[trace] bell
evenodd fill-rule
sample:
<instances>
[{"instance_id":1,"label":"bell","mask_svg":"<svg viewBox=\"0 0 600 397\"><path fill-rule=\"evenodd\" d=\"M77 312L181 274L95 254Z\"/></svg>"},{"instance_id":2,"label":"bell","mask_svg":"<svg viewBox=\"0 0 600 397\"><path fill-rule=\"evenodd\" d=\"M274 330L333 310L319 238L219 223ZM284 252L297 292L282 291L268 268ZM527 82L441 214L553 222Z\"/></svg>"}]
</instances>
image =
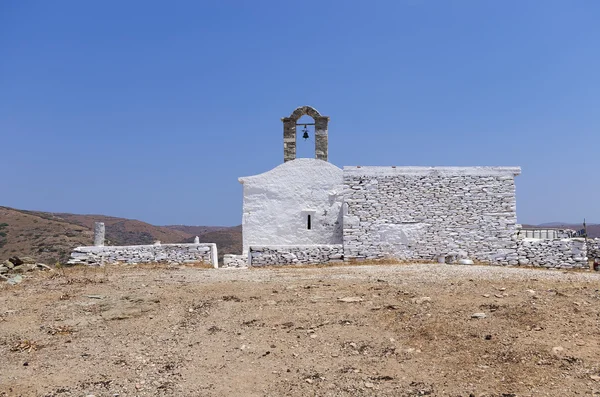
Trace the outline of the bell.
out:
<instances>
[{"instance_id":1,"label":"bell","mask_svg":"<svg viewBox=\"0 0 600 397\"><path fill-rule=\"evenodd\" d=\"M309 135L307 131L305 130L303 135L303 139L306 140L309 138Z\"/></svg>"}]
</instances>

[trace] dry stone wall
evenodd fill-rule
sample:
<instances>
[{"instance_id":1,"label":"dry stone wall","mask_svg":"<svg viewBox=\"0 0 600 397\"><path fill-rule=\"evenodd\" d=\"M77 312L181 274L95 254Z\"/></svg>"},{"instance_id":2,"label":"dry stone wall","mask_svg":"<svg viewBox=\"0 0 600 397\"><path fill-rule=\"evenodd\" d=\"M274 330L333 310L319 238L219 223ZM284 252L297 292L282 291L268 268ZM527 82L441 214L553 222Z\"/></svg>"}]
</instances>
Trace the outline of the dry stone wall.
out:
<instances>
[{"instance_id":1,"label":"dry stone wall","mask_svg":"<svg viewBox=\"0 0 600 397\"><path fill-rule=\"evenodd\" d=\"M519 240L518 245L519 265L536 266L550 268L581 268L588 269L586 239L582 238L560 239L531 239L527 238Z\"/></svg>"},{"instance_id":2,"label":"dry stone wall","mask_svg":"<svg viewBox=\"0 0 600 397\"><path fill-rule=\"evenodd\" d=\"M273 265L308 264L318 264L342 261L344 257L343 254L343 246L340 244L336 245L316 245L294 246L249 246L249 265L255 267Z\"/></svg>"},{"instance_id":3,"label":"dry stone wall","mask_svg":"<svg viewBox=\"0 0 600 397\"><path fill-rule=\"evenodd\" d=\"M223 258L222 264L219 268L244 268L248 266L248 257L245 255L225 254Z\"/></svg>"},{"instance_id":4,"label":"dry stone wall","mask_svg":"<svg viewBox=\"0 0 600 397\"><path fill-rule=\"evenodd\" d=\"M452 255L506 265L518 265L516 232L515 176L520 174L520 167L343 167L344 195L343 241L345 258L385 258L433 260L441 256Z\"/></svg>"},{"instance_id":5,"label":"dry stone wall","mask_svg":"<svg viewBox=\"0 0 600 397\"><path fill-rule=\"evenodd\" d=\"M600 261L600 239L596 238L594 239L588 239L587 242L587 253L588 259L598 261Z\"/></svg>"},{"instance_id":6,"label":"dry stone wall","mask_svg":"<svg viewBox=\"0 0 600 397\"><path fill-rule=\"evenodd\" d=\"M203 262L211 265L217 268L217 244L209 243L202 244L172 244L150 245L120 246L93 246L79 247L75 248L68 263L73 264L100 265L119 262L126 263L139 263L158 262L181 263Z\"/></svg>"}]
</instances>

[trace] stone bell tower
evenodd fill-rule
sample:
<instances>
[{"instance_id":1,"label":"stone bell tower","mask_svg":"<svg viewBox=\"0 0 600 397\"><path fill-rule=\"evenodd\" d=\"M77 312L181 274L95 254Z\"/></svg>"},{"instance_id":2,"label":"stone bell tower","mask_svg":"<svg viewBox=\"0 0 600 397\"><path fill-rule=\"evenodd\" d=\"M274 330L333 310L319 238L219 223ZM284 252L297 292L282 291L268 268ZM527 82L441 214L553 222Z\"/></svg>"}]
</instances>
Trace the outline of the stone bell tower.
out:
<instances>
[{"instance_id":1,"label":"stone bell tower","mask_svg":"<svg viewBox=\"0 0 600 397\"><path fill-rule=\"evenodd\" d=\"M328 126L329 116L322 116L315 108L308 106L303 106L295 109L289 117L282 118L283 126L284 150L284 162L296 159L296 133L297 121L304 115L308 115L314 119L315 133L315 158L326 161L328 160Z\"/></svg>"}]
</instances>

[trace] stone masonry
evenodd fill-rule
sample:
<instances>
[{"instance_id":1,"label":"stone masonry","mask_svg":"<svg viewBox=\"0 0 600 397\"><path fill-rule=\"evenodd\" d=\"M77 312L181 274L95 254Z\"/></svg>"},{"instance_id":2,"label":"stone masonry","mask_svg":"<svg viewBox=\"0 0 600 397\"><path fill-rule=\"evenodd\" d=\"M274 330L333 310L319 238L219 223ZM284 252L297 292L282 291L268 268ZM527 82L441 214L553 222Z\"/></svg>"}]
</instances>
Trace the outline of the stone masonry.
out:
<instances>
[{"instance_id":1,"label":"stone masonry","mask_svg":"<svg viewBox=\"0 0 600 397\"><path fill-rule=\"evenodd\" d=\"M343 245L309 245L307 246L267 246L269 247L251 246L249 249L249 264L253 267L257 267L271 265L309 264L318 264L343 260Z\"/></svg>"},{"instance_id":2,"label":"stone masonry","mask_svg":"<svg viewBox=\"0 0 600 397\"><path fill-rule=\"evenodd\" d=\"M594 239L588 239L587 242L587 253L588 259L593 260L600 261L600 241L599 237Z\"/></svg>"},{"instance_id":3,"label":"stone masonry","mask_svg":"<svg viewBox=\"0 0 600 397\"><path fill-rule=\"evenodd\" d=\"M284 150L284 162L290 161L296 159L296 143L297 137L296 124L300 117L307 115L313 118L315 123L315 158L326 161L328 160L328 127L329 117L323 116L315 109L309 106L303 106L295 109L289 117L282 118L283 126Z\"/></svg>"},{"instance_id":4,"label":"stone masonry","mask_svg":"<svg viewBox=\"0 0 600 397\"><path fill-rule=\"evenodd\" d=\"M225 254L223 258L222 264L219 268L246 268L248 265L248 257L244 255Z\"/></svg>"},{"instance_id":5,"label":"stone masonry","mask_svg":"<svg viewBox=\"0 0 600 397\"><path fill-rule=\"evenodd\" d=\"M518 241L518 264L530 266L552 268L580 268L589 269L587 254L586 242L585 238L553 239L532 239L526 238Z\"/></svg>"},{"instance_id":6,"label":"stone masonry","mask_svg":"<svg viewBox=\"0 0 600 397\"><path fill-rule=\"evenodd\" d=\"M518 265L516 235L515 176L520 174L520 167L344 167L344 195L345 207L343 231L344 255L346 259L359 258L384 258L433 260L440 256L453 255L504 265Z\"/></svg>"},{"instance_id":7,"label":"stone masonry","mask_svg":"<svg viewBox=\"0 0 600 397\"><path fill-rule=\"evenodd\" d=\"M72 264L101 265L120 262L123 263L144 263L157 262L180 263L192 263L201 262L212 265L214 268L218 267L217 256L217 249L216 244L210 243L203 243L201 244L167 244L124 246L93 246L79 247L75 248L68 263Z\"/></svg>"},{"instance_id":8,"label":"stone masonry","mask_svg":"<svg viewBox=\"0 0 600 397\"><path fill-rule=\"evenodd\" d=\"M94 227L94 246L104 246L105 242L105 224L102 222L95 222Z\"/></svg>"}]
</instances>

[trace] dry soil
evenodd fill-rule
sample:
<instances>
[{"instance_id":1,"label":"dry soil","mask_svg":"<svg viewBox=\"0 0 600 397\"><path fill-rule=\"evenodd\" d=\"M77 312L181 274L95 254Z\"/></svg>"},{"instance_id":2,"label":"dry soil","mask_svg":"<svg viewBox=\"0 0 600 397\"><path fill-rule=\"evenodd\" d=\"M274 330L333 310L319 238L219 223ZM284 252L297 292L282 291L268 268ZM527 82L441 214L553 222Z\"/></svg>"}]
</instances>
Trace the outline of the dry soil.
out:
<instances>
[{"instance_id":1,"label":"dry soil","mask_svg":"<svg viewBox=\"0 0 600 397\"><path fill-rule=\"evenodd\" d=\"M394 265L226 270L148 265L69 269L26 274L21 285L0 284L0 396L383 396L600 396L600 274L478 266L429 265Z\"/></svg>"}]
</instances>

